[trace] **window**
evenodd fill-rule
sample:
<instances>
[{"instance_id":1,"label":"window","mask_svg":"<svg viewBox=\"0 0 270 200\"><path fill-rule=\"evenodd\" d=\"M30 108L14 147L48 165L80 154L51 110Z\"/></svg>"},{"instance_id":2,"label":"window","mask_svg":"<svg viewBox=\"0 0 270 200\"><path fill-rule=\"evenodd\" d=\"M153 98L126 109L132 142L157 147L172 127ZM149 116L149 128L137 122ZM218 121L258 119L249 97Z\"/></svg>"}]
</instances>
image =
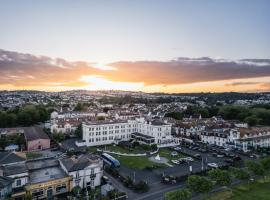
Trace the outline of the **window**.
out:
<instances>
[{"instance_id":1,"label":"window","mask_svg":"<svg viewBox=\"0 0 270 200\"><path fill-rule=\"evenodd\" d=\"M40 190L34 190L32 193L32 197L40 197L44 195L44 193L43 189L38 189Z\"/></svg>"},{"instance_id":2,"label":"window","mask_svg":"<svg viewBox=\"0 0 270 200\"><path fill-rule=\"evenodd\" d=\"M64 184L56 186L56 193L60 193L61 191L61 193L66 192L66 184Z\"/></svg>"},{"instance_id":3,"label":"window","mask_svg":"<svg viewBox=\"0 0 270 200\"><path fill-rule=\"evenodd\" d=\"M17 179L19 180L16 180L16 186L21 186L21 179Z\"/></svg>"}]
</instances>

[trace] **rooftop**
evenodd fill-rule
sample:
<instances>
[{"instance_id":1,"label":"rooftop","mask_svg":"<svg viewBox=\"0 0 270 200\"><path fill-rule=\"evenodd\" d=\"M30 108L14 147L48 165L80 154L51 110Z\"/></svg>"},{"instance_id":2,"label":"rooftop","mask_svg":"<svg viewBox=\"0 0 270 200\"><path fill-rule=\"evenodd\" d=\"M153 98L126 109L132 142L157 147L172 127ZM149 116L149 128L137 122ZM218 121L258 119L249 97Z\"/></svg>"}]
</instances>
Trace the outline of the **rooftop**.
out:
<instances>
[{"instance_id":1,"label":"rooftop","mask_svg":"<svg viewBox=\"0 0 270 200\"><path fill-rule=\"evenodd\" d=\"M13 152L0 152L0 165L5 165L9 164L14 163L25 161L25 158L22 157Z\"/></svg>"},{"instance_id":2,"label":"rooftop","mask_svg":"<svg viewBox=\"0 0 270 200\"><path fill-rule=\"evenodd\" d=\"M32 127L24 127L24 134L27 141L31 141L39 139L49 139L48 135L42 130L42 128L34 126Z\"/></svg>"},{"instance_id":3,"label":"rooftop","mask_svg":"<svg viewBox=\"0 0 270 200\"><path fill-rule=\"evenodd\" d=\"M26 167L26 164L24 163L14 163L16 164L7 165L3 166L4 175L7 176L18 174L25 173L28 171Z\"/></svg>"},{"instance_id":4,"label":"rooftop","mask_svg":"<svg viewBox=\"0 0 270 200\"><path fill-rule=\"evenodd\" d=\"M61 159L60 161L65 167L69 172L75 171L82 170L88 166L92 164L96 164L100 162L101 160L101 158L99 156L91 154L86 154L76 158L76 157Z\"/></svg>"},{"instance_id":5,"label":"rooftop","mask_svg":"<svg viewBox=\"0 0 270 200\"><path fill-rule=\"evenodd\" d=\"M29 173L29 181L31 184L42 183L58 179L66 177L68 177L68 175L59 167L61 166L56 166L54 167L49 167L41 169L34 170L30 172Z\"/></svg>"},{"instance_id":6,"label":"rooftop","mask_svg":"<svg viewBox=\"0 0 270 200\"><path fill-rule=\"evenodd\" d=\"M13 183L13 179L12 178L0 176L0 188L3 188L7 186L12 184Z\"/></svg>"},{"instance_id":7,"label":"rooftop","mask_svg":"<svg viewBox=\"0 0 270 200\"><path fill-rule=\"evenodd\" d=\"M84 124L89 125L96 125L111 124L126 123L127 123L127 120L100 120L98 121L89 121Z\"/></svg>"},{"instance_id":8,"label":"rooftop","mask_svg":"<svg viewBox=\"0 0 270 200\"><path fill-rule=\"evenodd\" d=\"M35 170L44 168L51 167L59 166L59 164L58 160L53 158L54 159L50 158L42 158L44 159L40 159L31 161L27 161L26 165L29 170Z\"/></svg>"}]
</instances>

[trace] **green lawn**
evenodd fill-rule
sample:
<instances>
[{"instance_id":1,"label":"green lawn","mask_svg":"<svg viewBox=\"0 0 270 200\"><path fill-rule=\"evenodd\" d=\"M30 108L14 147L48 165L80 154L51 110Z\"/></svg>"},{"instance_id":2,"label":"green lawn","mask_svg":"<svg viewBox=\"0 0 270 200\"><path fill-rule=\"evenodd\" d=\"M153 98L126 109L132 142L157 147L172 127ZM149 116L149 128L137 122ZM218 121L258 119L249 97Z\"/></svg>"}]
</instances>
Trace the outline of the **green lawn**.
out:
<instances>
[{"instance_id":1,"label":"green lawn","mask_svg":"<svg viewBox=\"0 0 270 200\"><path fill-rule=\"evenodd\" d=\"M147 159L149 158L145 156L127 157L129 156L120 156L114 155L115 158L118 159L121 165L124 165L131 168L139 169L143 169L147 167L157 166L161 167L165 167L167 165L162 164L158 164L153 162Z\"/></svg>"},{"instance_id":2,"label":"green lawn","mask_svg":"<svg viewBox=\"0 0 270 200\"><path fill-rule=\"evenodd\" d=\"M178 153L178 155L176 156L171 156L171 153L172 151L168 149L164 148L163 148L159 150L159 153L160 157L164 157L168 159L169 161L172 160L176 160L180 158L186 157L185 155Z\"/></svg>"},{"instance_id":3,"label":"green lawn","mask_svg":"<svg viewBox=\"0 0 270 200\"><path fill-rule=\"evenodd\" d=\"M42 156L42 153L34 152L30 152L26 153L27 160L28 159L33 159L38 158Z\"/></svg>"},{"instance_id":4,"label":"green lawn","mask_svg":"<svg viewBox=\"0 0 270 200\"><path fill-rule=\"evenodd\" d=\"M211 195L212 196L206 199L209 200L257 200L269 200L270 198L270 181L266 182L266 183L262 180L259 181L251 184L250 185L246 184L242 184L232 189L232 193L228 190L216 193Z\"/></svg>"}]
</instances>

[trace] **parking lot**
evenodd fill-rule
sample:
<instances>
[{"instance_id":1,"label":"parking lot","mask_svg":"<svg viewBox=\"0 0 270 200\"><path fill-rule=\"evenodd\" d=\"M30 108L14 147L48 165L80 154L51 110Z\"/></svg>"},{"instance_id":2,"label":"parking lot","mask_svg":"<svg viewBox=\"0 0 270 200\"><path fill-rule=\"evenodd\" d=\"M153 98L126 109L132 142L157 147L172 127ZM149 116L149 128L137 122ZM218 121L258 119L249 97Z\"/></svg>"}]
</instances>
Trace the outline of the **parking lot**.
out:
<instances>
[{"instance_id":1,"label":"parking lot","mask_svg":"<svg viewBox=\"0 0 270 200\"><path fill-rule=\"evenodd\" d=\"M138 181L143 180L147 182L151 186L155 186L161 185L162 177L163 176L183 177L189 175L193 173L199 173L206 170L213 168L208 165L210 163L215 163L217 167L221 168L226 167L233 166L237 164L237 166L241 166L244 160L253 160L257 157L251 157L247 155L243 155L235 150L230 150L210 145L201 144L186 145L182 145L165 150L168 152L178 152L178 156L175 157L175 159L179 160L189 157L193 158L193 161L178 162L180 164L175 164L171 162L172 158L169 162L171 166L163 167L155 169L138 169L130 168L122 164L119 170L120 174L131 177L132 180Z\"/></svg>"}]
</instances>

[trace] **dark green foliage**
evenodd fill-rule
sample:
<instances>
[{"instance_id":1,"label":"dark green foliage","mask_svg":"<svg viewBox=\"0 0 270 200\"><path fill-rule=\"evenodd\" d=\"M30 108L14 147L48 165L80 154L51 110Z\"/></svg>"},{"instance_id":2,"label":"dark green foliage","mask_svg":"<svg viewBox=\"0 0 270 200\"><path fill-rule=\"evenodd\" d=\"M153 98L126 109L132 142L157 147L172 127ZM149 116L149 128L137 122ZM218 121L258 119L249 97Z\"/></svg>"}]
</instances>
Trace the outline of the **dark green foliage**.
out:
<instances>
[{"instance_id":1,"label":"dark green foliage","mask_svg":"<svg viewBox=\"0 0 270 200\"><path fill-rule=\"evenodd\" d=\"M233 175L235 178L242 180L246 180L250 178L250 175L247 170L243 169L241 169L232 167L231 166L230 171Z\"/></svg>"},{"instance_id":2,"label":"dark green foliage","mask_svg":"<svg viewBox=\"0 0 270 200\"><path fill-rule=\"evenodd\" d=\"M6 146L13 144L15 144L19 146L20 147L22 147L22 145L25 145L25 140L23 135L21 134L18 134L16 135L7 136L3 135L0 137L0 146L3 150Z\"/></svg>"},{"instance_id":3,"label":"dark green foliage","mask_svg":"<svg viewBox=\"0 0 270 200\"><path fill-rule=\"evenodd\" d=\"M61 141L65 140L66 137L64 133L53 133L52 136L54 140L58 142L63 142Z\"/></svg>"},{"instance_id":4,"label":"dark green foliage","mask_svg":"<svg viewBox=\"0 0 270 200\"><path fill-rule=\"evenodd\" d=\"M79 104L78 102L74 109L74 111L83 111L84 107L82 103L79 102Z\"/></svg>"},{"instance_id":5,"label":"dark green foliage","mask_svg":"<svg viewBox=\"0 0 270 200\"><path fill-rule=\"evenodd\" d=\"M49 113L45 107L40 105L38 106L28 105L24 107L19 109L16 109L12 111L4 112L0 112L0 127L3 128L7 127L24 126L30 126L39 122L43 122L49 119Z\"/></svg>"},{"instance_id":6,"label":"dark green foliage","mask_svg":"<svg viewBox=\"0 0 270 200\"><path fill-rule=\"evenodd\" d=\"M191 191L198 193L206 193L212 190L213 186L213 185L212 181L204 177L196 175L192 175L188 177L187 184Z\"/></svg>"},{"instance_id":7,"label":"dark green foliage","mask_svg":"<svg viewBox=\"0 0 270 200\"><path fill-rule=\"evenodd\" d=\"M183 114L180 112L168 112L170 113L166 113L165 116L166 117L170 117L177 120L181 120L183 118Z\"/></svg>"},{"instance_id":8,"label":"dark green foliage","mask_svg":"<svg viewBox=\"0 0 270 200\"><path fill-rule=\"evenodd\" d=\"M143 192L147 192L149 189L149 188L148 184L144 181L139 181L138 183L134 185L134 189L137 191Z\"/></svg>"},{"instance_id":9,"label":"dark green foliage","mask_svg":"<svg viewBox=\"0 0 270 200\"><path fill-rule=\"evenodd\" d=\"M247 123L248 123L249 126L254 126L258 124L259 124L260 120L259 118L254 115L252 115L247 117L243 120Z\"/></svg>"},{"instance_id":10,"label":"dark green foliage","mask_svg":"<svg viewBox=\"0 0 270 200\"><path fill-rule=\"evenodd\" d=\"M227 170L215 169L213 169L208 172L208 173L211 179L215 181L216 183L216 184L224 186L226 185L230 185L232 180L230 174Z\"/></svg>"},{"instance_id":11,"label":"dark green foliage","mask_svg":"<svg viewBox=\"0 0 270 200\"><path fill-rule=\"evenodd\" d=\"M248 170L252 172L256 175L264 175L265 171L265 170L262 164L257 162L251 161L246 161L246 166L248 169Z\"/></svg>"},{"instance_id":12,"label":"dark green foliage","mask_svg":"<svg viewBox=\"0 0 270 200\"><path fill-rule=\"evenodd\" d=\"M270 159L268 156L267 158L263 158L260 162L260 163L262 166L264 170L270 170Z\"/></svg>"},{"instance_id":13,"label":"dark green foliage","mask_svg":"<svg viewBox=\"0 0 270 200\"><path fill-rule=\"evenodd\" d=\"M166 193L165 198L167 200L186 200L191 199L192 195L190 191L187 189L180 189Z\"/></svg>"},{"instance_id":14,"label":"dark green foliage","mask_svg":"<svg viewBox=\"0 0 270 200\"><path fill-rule=\"evenodd\" d=\"M75 133L74 133L78 138L82 138L82 124L80 124L75 131Z\"/></svg>"}]
</instances>

